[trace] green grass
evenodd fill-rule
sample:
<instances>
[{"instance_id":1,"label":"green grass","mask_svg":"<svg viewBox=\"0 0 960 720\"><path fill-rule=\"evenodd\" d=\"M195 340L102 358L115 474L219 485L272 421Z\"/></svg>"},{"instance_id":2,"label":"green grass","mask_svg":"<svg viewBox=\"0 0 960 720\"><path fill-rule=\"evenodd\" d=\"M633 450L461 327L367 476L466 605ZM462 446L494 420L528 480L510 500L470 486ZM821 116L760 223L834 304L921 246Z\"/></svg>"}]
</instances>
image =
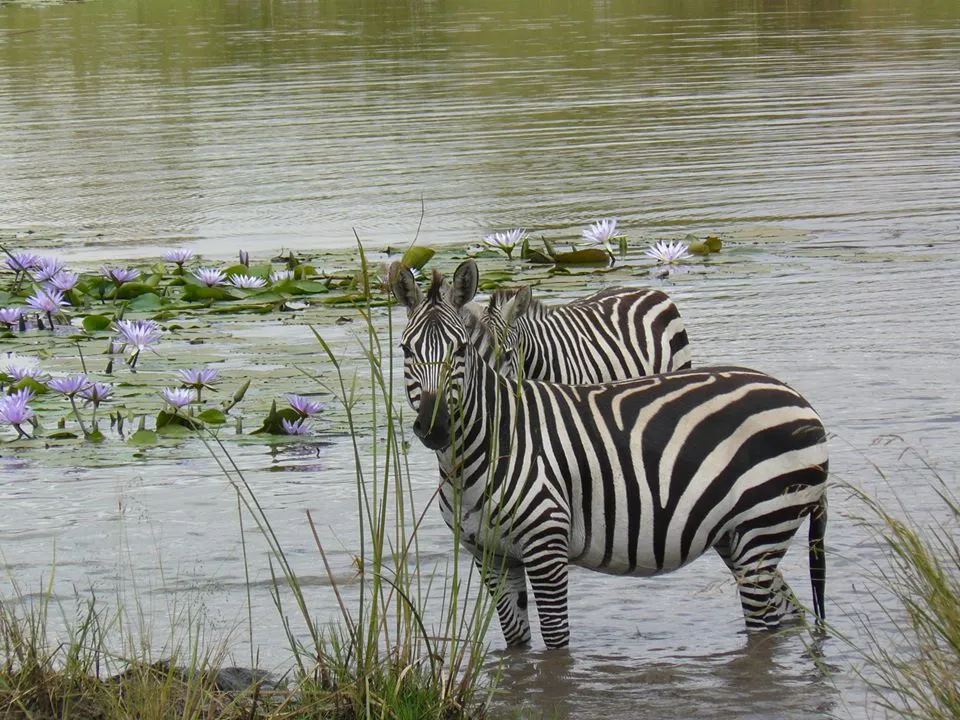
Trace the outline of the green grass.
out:
<instances>
[{"instance_id":1,"label":"green grass","mask_svg":"<svg viewBox=\"0 0 960 720\"><path fill-rule=\"evenodd\" d=\"M887 552L887 557L876 576L875 602L892 632L874 630L875 623L862 614L858 619L865 640L855 641L845 638L863 658L862 677L870 689L874 702L893 716L930 720L960 719L960 543L960 504L956 495L932 467L921 459L923 473L933 485L933 492L941 499L943 520L919 521L901 507L897 514L861 492L856 493L867 506ZM886 475L875 466L883 479Z\"/></svg>"}]
</instances>

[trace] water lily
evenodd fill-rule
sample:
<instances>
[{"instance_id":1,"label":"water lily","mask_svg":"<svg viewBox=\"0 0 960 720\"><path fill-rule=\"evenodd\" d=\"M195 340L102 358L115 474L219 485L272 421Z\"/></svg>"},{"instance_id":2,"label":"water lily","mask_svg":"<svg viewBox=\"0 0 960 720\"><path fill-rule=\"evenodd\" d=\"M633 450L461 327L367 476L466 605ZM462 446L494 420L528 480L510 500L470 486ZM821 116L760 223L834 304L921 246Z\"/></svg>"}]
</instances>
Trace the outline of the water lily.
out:
<instances>
[{"instance_id":1,"label":"water lily","mask_svg":"<svg viewBox=\"0 0 960 720\"><path fill-rule=\"evenodd\" d=\"M503 251L507 254L508 258L512 258L512 253L516 246L521 243L525 235L525 230L521 228L515 228L510 230L501 232L495 232L484 237L483 241L486 245Z\"/></svg>"},{"instance_id":2,"label":"water lily","mask_svg":"<svg viewBox=\"0 0 960 720\"><path fill-rule=\"evenodd\" d=\"M672 242L667 242L662 240L644 250L644 254L657 260L659 264L671 264L688 257L688 245L680 241Z\"/></svg>"},{"instance_id":3,"label":"water lily","mask_svg":"<svg viewBox=\"0 0 960 720\"><path fill-rule=\"evenodd\" d=\"M252 289L263 288L266 284L266 280L260 277L248 275L235 274L230 276L229 280L235 287L245 289Z\"/></svg>"},{"instance_id":4,"label":"water lily","mask_svg":"<svg viewBox=\"0 0 960 720\"><path fill-rule=\"evenodd\" d=\"M36 266L37 270L34 274L34 279L40 282L44 282L49 280L55 276L63 270L65 266L63 261L55 257L45 256L38 259Z\"/></svg>"},{"instance_id":5,"label":"water lily","mask_svg":"<svg viewBox=\"0 0 960 720\"><path fill-rule=\"evenodd\" d=\"M159 341L161 336L161 330L159 324L152 320L115 320L114 324L118 332L117 342L134 347L134 351L127 362L133 370L142 351L151 347Z\"/></svg>"},{"instance_id":6,"label":"water lily","mask_svg":"<svg viewBox=\"0 0 960 720\"><path fill-rule=\"evenodd\" d=\"M299 394L286 394L286 397L292 408L304 418L311 416L319 412L325 407L325 403L307 398Z\"/></svg>"},{"instance_id":7,"label":"water lily","mask_svg":"<svg viewBox=\"0 0 960 720\"><path fill-rule=\"evenodd\" d=\"M53 317L53 313L58 312L61 307L68 304L64 299L63 293L58 290L52 289L38 289L33 295L27 298L27 303L31 306L41 311L45 312L52 328L54 324Z\"/></svg>"},{"instance_id":8,"label":"water lily","mask_svg":"<svg viewBox=\"0 0 960 720\"><path fill-rule=\"evenodd\" d=\"M101 275L114 282L118 287L123 284L131 281L137 278L140 274L139 270L132 268L109 268L104 266L100 268Z\"/></svg>"},{"instance_id":9,"label":"water lily","mask_svg":"<svg viewBox=\"0 0 960 720\"><path fill-rule=\"evenodd\" d=\"M36 366L23 366L12 364L6 368L5 374L12 378L15 383L26 378L30 378L41 383L46 382L49 376L40 368Z\"/></svg>"},{"instance_id":10,"label":"water lily","mask_svg":"<svg viewBox=\"0 0 960 720\"><path fill-rule=\"evenodd\" d=\"M5 262L7 266L17 274L22 274L36 267L40 261L40 256L33 253L25 252L17 252L8 256Z\"/></svg>"},{"instance_id":11,"label":"water lily","mask_svg":"<svg viewBox=\"0 0 960 720\"><path fill-rule=\"evenodd\" d=\"M113 392L113 386L107 383L95 382L90 384L79 392L80 396L88 402L93 404L95 409L101 403L109 399Z\"/></svg>"},{"instance_id":12,"label":"water lily","mask_svg":"<svg viewBox=\"0 0 960 720\"><path fill-rule=\"evenodd\" d=\"M201 268L193 272L194 277L206 286L211 287L223 284L226 278L225 274L221 269L215 268Z\"/></svg>"},{"instance_id":13,"label":"water lily","mask_svg":"<svg viewBox=\"0 0 960 720\"><path fill-rule=\"evenodd\" d=\"M161 392L167 403L176 410L181 409L187 405L196 401L197 396L195 390L191 388L184 388L163 388Z\"/></svg>"},{"instance_id":14,"label":"water lily","mask_svg":"<svg viewBox=\"0 0 960 720\"><path fill-rule=\"evenodd\" d=\"M18 437L30 437L20 426L35 415L28 403L33 397L32 393L28 388L24 388L11 394L0 396L0 421L11 425L18 431Z\"/></svg>"},{"instance_id":15,"label":"water lily","mask_svg":"<svg viewBox=\"0 0 960 720\"><path fill-rule=\"evenodd\" d=\"M204 367L206 368L188 369L183 369L177 370L176 375L184 387L192 388L196 391L197 401L200 400L201 392L203 388L213 389L212 386L217 380L218 376L218 372L215 368Z\"/></svg>"},{"instance_id":16,"label":"water lily","mask_svg":"<svg viewBox=\"0 0 960 720\"><path fill-rule=\"evenodd\" d=\"M89 386L91 382L87 376L80 374L73 374L63 377L53 378L47 382L47 387L55 391L59 392L68 397L72 397Z\"/></svg>"},{"instance_id":17,"label":"water lily","mask_svg":"<svg viewBox=\"0 0 960 720\"><path fill-rule=\"evenodd\" d=\"M65 270L61 270L50 278L48 282L48 287L58 290L65 293L73 289L80 278L77 273Z\"/></svg>"},{"instance_id":18,"label":"water lily","mask_svg":"<svg viewBox=\"0 0 960 720\"><path fill-rule=\"evenodd\" d=\"M282 428L287 435L305 435L311 433L311 427L309 421L305 418L301 418L295 421L291 421L285 418L281 418L281 424Z\"/></svg>"},{"instance_id":19,"label":"water lily","mask_svg":"<svg viewBox=\"0 0 960 720\"><path fill-rule=\"evenodd\" d=\"M270 274L270 282L274 284L286 280L293 279L294 275L293 271L289 269L274 270Z\"/></svg>"},{"instance_id":20,"label":"water lily","mask_svg":"<svg viewBox=\"0 0 960 720\"><path fill-rule=\"evenodd\" d=\"M585 242L592 245L603 245L607 252L613 255L614 251L613 240L619 238L617 230L617 220L614 218L608 218L592 224L582 231L582 237Z\"/></svg>"},{"instance_id":21,"label":"water lily","mask_svg":"<svg viewBox=\"0 0 960 720\"><path fill-rule=\"evenodd\" d=\"M7 325L9 329L16 324L20 325L23 317L23 311L22 307L12 306L10 307L0 308L0 323Z\"/></svg>"},{"instance_id":22,"label":"water lily","mask_svg":"<svg viewBox=\"0 0 960 720\"><path fill-rule=\"evenodd\" d=\"M164 252L162 256L165 261L173 263L180 267L194 256L194 254L192 250L185 248L175 248Z\"/></svg>"},{"instance_id":23,"label":"water lily","mask_svg":"<svg viewBox=\"0 0 960 720\"><path fill-rule=\"evenodd\" d=\"M239 260L240 264L249 267L249 253L246 251L241 249L239 252Z\"/></svg>"}]
</instances>

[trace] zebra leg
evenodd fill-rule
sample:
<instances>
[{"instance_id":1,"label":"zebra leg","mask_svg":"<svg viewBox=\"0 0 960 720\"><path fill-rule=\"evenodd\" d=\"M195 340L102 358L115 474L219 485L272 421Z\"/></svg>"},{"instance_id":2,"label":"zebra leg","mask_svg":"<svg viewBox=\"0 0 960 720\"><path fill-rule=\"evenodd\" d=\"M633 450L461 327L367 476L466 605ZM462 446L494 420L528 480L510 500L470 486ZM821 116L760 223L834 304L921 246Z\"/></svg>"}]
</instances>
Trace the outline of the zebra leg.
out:
<instances>
[{"instance_id":1,"label":"zebra leg","mask_svg":"<svg viewBox=\"0 0 960 720\"><path fill-rule=\"evenodd\" d=\"M503 635L508 646L528 645L531 639L531 631L528 614L528 600L525 569L521 563L504 559L498 556L488 556L485 563L481 557L475 557L475 563L491 595L495 598L497 611Z\"/></svg>"},{"instance_id":2,"label":"zebra leg","mask_svg":"<svg viewBox=\"0 0 960 720\"><path fill-rule=\"evenodd\" d=\"M761 534L753 534L750 542L737 542L728 535L719 540L714 547L734 576L737 583L747 630L759 630L776 628L787 613L799 611L792 599L794 595L776 567L787 550L777 544L768 544L769 539Z\"/></svg>"},{"instance_id":3,"label":"zebra leg","mask_svg":"<svg viewBox=\"0 0 960 720\"><path fill-rule=\"evenodd\" d=\"M564 541L562 549L552 546L548 549L539 548L534 552L525 553L524 561L536 603L542 636L548 649L564 647L569 644L569 633L567 599L568 575L568 555Z\"/></svg>"}]
</instances>

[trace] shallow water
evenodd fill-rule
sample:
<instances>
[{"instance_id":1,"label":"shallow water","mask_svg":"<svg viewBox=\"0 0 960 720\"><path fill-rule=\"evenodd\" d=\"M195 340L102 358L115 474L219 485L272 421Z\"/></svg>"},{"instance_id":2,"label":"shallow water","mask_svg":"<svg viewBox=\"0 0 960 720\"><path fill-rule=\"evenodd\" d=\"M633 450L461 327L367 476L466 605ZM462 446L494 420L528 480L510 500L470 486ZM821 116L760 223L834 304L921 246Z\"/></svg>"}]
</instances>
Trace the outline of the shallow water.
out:
<instances>
[{"instance_id":1,"label":"shallow water","mask_svg":"<svg viewBox=\"0 0 960 720\"><path fill-rule=\"evenodd\" d=\"M663 284L687 320L696 363L737 362L765 370L793 384L818 408L830 432L834 476L903 506L922 521L938 512L931 471L914 458L914 450L955 488L958 468L960 321L953 310L960 299L960 23L955 2L803 3L788 11L734 2L650 3L642 14L627 4L475 3L455 7L401 3L326 11L292 3L139 3L106 0L94 3L0 5L0 231L6 244L48 246L80 262L153 256L176 240L215 256L348 246L357 234L374 247L409 243L426 208L420 238L427 242L476 242L485 232L517 225L572 239L588 221L615 214L635 244L650 236L721 233L728 242L720 257L663 281L645 275L637 282ZM867 703L851 669L857 657L835 638L814 649L837 674L824 678L800 635L747 640L734 590L720 562L707 557L682 572L648 581L573 572L571 652L506 654L500 711L522 706L534 717L864 717ZM0 456L0 596L7 596L11 578L31 594L56 562L55 590L67 608L75 589L138 604L160 642L188 608L203 608L215 634L233 629L237 662L245 662L246 593L235 496L206 448L191 443L106 458L95 448ZM241 444L230 451L262 499L320 617L335 619L337 610L303 514L311 508L340 580L352 578L355 483L349 442L333 436L320 447ZM856 618L880 552L876 538L857 523L863 509L839 486L831 494L829 613L840 629L859 637ZM263 548L253 548L254 643L268 667L286 662ZM317 355L308 329L250 320L229 328L233 338L282 345L299 364ZM437 513L430 513L423 531L424 563L445 563L451 540ZM420 501L430 497L436 462L417 445L410 455ZM785 572L801 597L810 597L803 551L797 546L785 560Z\"/></svg>"}]
</instances>

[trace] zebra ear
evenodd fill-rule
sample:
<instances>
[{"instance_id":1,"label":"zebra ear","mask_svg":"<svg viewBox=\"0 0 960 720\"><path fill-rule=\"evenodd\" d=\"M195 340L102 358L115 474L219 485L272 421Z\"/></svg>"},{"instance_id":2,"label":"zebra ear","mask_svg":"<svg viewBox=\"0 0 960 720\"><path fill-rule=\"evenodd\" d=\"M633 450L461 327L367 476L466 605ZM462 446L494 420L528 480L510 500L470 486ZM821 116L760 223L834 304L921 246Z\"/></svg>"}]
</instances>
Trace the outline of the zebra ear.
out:
<instances>
[{"instance_id":1,"label":"zebra ear","mask_svg":"<svg viewBox=\"0 0 960 720\"><path fill-rule=\"evenodd\" d=\"M416 282L410 269L404 266L399 262L394 262L390 269L391 287L394 295L400 303L406 306L409 314L422 302L422 294Z\"/></svg>"},{"instance_id":2,"label":"zebra ear","mask_svg":"<svg viewBox=\"0 0 960 720\"><path fill-rule=\"evenodd\" d=\"M528 285L521 288L517 293L514 299L513 310L514 317L518 317L526 314L530 306L532 299L532 288Z\"/></svg>"},{"instance_id":3,"label":"zebra ear","mask_svg":"<svg viewBox=\"0 0 960 720\"><path fill-rule=\"evenodd\" d=\"M479 279L477 266L475 261L471 259L465 261L458 266L454 274L450 297L452 304L458 309L462 307L473 299L477 292Z\"/></svg>"}]
</instances>

